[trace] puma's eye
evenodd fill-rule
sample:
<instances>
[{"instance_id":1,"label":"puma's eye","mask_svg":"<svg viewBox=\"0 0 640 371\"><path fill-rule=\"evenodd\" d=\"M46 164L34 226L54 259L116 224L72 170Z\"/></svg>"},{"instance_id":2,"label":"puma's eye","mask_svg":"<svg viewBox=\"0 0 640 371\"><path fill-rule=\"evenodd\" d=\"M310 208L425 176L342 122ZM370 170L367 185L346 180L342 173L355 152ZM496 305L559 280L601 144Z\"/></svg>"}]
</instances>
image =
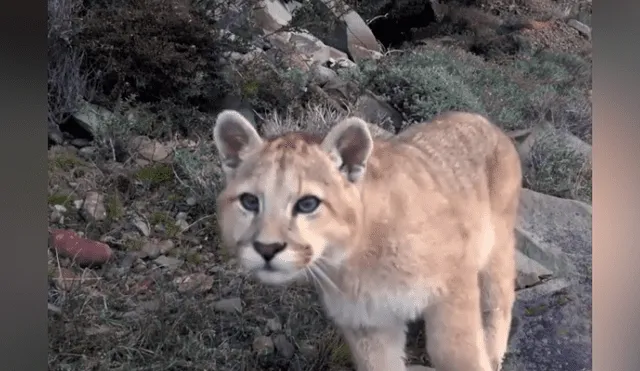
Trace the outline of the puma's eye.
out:
<instances>
[{"instance_id":1,"label":"puma's eye","mask_svg":"<svg viewBox=\"0 0 640 371\"><path fill-rule=\"evenodd\" d=\"M242 193L239 198L241 205L245 210L256 213L259 211L260 206L258 197L252 194L248 193Z\"/></svg>"},{"instance_id":2,"label":"puma's eye","mask_svg":"<svg viewBox=\"0 0 640 371\"><path fill-rule=\"evenodd\" d=\"M304 196L297 201L294 207L294 213L299 213L303 214L310 213L316 210L319 205L320 205L321 201L317 197L313 196Z\"/></svg>"}]
</instances>

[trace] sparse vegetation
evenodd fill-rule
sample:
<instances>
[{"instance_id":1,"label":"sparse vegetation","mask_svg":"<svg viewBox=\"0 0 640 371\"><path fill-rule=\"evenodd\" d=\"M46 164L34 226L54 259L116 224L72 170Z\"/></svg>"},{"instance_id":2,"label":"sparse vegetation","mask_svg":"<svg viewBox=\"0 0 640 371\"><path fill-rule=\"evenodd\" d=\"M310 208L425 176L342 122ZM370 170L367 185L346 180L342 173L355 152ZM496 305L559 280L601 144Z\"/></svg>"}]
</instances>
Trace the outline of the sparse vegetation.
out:
<instances>
[{"instance_id":1,"label":"sparse vegetation","mask_svg":"<svg viewBox=\"0 0 640 371\"><path fill-rule=\"evenodd\" d=\"M88 144L65 138L65 145L51 147L48 158L50 226L78 231L88 238L106 242L113 250L114 258L102 267L82 268L50 251L49 264L49 302L56 310L49 311L49 370L80 370L331 370L342 371L352 369L349 350L322 313L313 289L304 283L285 288L265 287L239 274L232 255L220 247L214 213L215 199L222 184L221 169L211 137L211 126L218 109L239 103L249 107L259 133L269 135L300 129L322 133L354 108L349 101L340 109L312 90L314 75L296 66L295 56L255 47L264 39L247 20L255 9L256 0L215 0L201 1L163 0L103 1L49 0L49 124L65 123L84 100L107 108L114 116L96 127ZM340 76L382 97L405 117L404 127L446 110L470 110L488 115L507 131L530 128L542 120L550 121L556 131L532 145L524 185L540 192L591 203L591 160L566 147L562 133L570 133L590 145L591 141L591 61L582 53L541 47L531 35L513 31L523 27L517 20L466 5L425 31L431 39L396 50L387 50L379 61L359 62L357 69L336 68ZM171 148L171 157L162 162L146 161L127 144L138 134ZM106 219L86 221L74 205L91 189L103 194ZM331 29L308 0L302 2L306 8L291 21L297 31L313 30L314 35ZM262 335L281 338L295 350L289 357L276 347L254 350L253 340ZM410 359L425 361L423 338L410 339ZM349 0L364 17L376 13L378 3ZM212 278L212 284L199 281L189 290L178 280L199 275ZM220 299L239 299L242 309L220 307ZM73 285L56 281L63 273L72 276ZM590 20L590 13L580 9L583 19Z\"/></svg>"},{"instance_id":2,"label":"sparse vegetation","mask_svg":"<svg viewBox=\"0 0 640 371\"><path fill-rule=\"evenodd\" d=\"M511 64L497 65L490 63L475 55L455 48L432 44L421 48L391 55L380 62L365 63L359 71L348 71L364 86L383 96L407 116L412 123L427 120L434 115L445 110L468 110L488 115L496 121L506 130L524 129L545 118L551 111L564 123L572 122L571 128L583 138L590 139L591 117L590 106L584 93L586 86L590 85L590 70L587 63L578 57L557 53L537 53L531 56L526 56Z\"/></svg>"}]
</instances>

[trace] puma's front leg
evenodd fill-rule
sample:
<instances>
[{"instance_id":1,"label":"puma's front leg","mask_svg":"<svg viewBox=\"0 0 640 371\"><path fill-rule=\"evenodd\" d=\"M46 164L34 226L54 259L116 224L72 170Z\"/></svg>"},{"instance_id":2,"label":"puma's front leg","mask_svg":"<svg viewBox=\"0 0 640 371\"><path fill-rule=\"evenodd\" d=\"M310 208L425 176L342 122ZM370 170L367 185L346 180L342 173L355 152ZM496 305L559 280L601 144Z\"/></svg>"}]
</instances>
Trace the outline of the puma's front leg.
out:
<instances>
[{"instance_id":1,"label":"puma's front leg","mask_svg":"<svg viewBox=\"0 0 640 371\"><path fill-rule=\"evenodd\" d=\"M382 328L341 328L342 333L349 347L358 371L405 371L405 349L406 339L405 326L399 324L397 326Z\"/></svg>"}]
</instances>

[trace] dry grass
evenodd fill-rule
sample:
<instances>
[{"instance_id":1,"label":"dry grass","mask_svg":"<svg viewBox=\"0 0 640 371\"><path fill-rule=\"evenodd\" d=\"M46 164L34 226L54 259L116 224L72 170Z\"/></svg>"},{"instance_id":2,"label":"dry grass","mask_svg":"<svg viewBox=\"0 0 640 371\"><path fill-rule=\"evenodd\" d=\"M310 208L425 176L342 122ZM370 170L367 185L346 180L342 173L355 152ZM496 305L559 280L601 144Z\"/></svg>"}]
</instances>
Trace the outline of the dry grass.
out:
<instances>
[{"instance_id":1,"label":"dry grass","mask_svg":"<svg viewBox=\"0 0 640 371\"><path fill-rule=\"evenodd\" d=\"M529 158L530 164L524 173L525 183L528 188L543 193L565 198L575 199L591 204L592 200L592 160L590 154L581 153L579 149L571 146L565 138L567 134L561 129L555 129L541 135L531 147Z\"/></svg>"},{"instance_id":2,"label":"dry grass","mask_svg":"<svg viewBox=\"0 0 640 371\"><path fill-rule=\"evenodd\" d=\"M230 266L218 261L207 266L189 267L189 272L202 271L214 278L215 285L206 293L180 293L175 286L173 274L156 269L72 285L66 288L51 288L48 301L60 309L60 313L50 312L49 330L50 336L49 370L99 369L120 370L243 370L262 369L323 370L332 358L332 352L337 346L335 335L319 311L314 293L304 286L286 290L270 289L247 281ZM287 359L276 352L259 355L250 348L256 336L274 334L267 324L273 318L282 324L282 330L276 332L284 335L297 349L292 358ZM242 313L214 311L215 301L227 297L242 297L243 307Z\"/></svg>"}]
</instances>

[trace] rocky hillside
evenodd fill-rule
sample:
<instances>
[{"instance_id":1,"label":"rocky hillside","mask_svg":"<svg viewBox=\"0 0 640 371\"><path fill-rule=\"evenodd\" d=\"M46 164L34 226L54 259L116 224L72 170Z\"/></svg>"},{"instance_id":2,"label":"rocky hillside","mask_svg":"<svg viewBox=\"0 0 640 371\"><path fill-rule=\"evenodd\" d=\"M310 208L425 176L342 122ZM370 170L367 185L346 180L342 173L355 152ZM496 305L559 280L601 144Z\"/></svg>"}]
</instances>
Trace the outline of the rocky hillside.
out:
<instances>
[{"instance_id":1,"label":"rocky hillside","mask_svg":"<svg viewBox=\"0 0 640 371\"><path fill-rule=\"evenodd\" d=\"M494 1L490 0L425 1L411 0L336 1L322 0L49 0L49 247L49 370L353 370L348 350L323 314L311 286L296 285L283 289L264 287L238 273L235 260L219 247L212 205L221 180L210 130L216 113L225 108L239 109L264 135L295 129L323 131L345 115L357 115L369 121L376 136L389 136L447 109L468 110L486 114L512 136L521 154L525 177L518 227L518 298L505 371L591 370L591 0ZM413 365L429 366L422 325L410 324L409 360Z\"/></svg>"}]
</instances>

